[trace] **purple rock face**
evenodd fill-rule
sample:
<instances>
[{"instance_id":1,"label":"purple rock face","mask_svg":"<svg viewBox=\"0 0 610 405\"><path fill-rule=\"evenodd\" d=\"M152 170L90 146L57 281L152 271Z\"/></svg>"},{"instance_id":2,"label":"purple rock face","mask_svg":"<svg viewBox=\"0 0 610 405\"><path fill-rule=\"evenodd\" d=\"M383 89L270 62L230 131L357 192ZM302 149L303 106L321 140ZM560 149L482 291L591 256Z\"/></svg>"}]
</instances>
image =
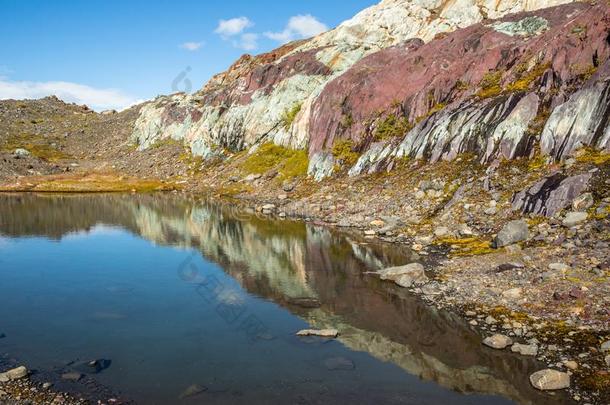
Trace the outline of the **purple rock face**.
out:
<instances>
[{"instance_id":1,"label":"purple rock face","mask_svg":"<svg viewBox=\"0 0 610 405\"><path fill-rule=\"evenodd\" d=\"M490 103L490 98L507 97L512 94L523 97L523 93L534 92L539 96L541 109L551 109L562 103L590 77L590 73L607 61L610 51L608 32L610 28L610 9L607 5L591 6L581 2L532 12L512 15L499 20L505 22L517 22L531 16L545 19L549 26L545 32L530 36L510 35L495 30L492 25L478 24L446 35L427 44L414 40L380 51L361 60L344 74L328 84L314 105L310 121L310 155L329 148L338 139L350 139L363 150L367 148L379 119L390 114L406 117L410 123L435 119L433 114L440 110L457 112L474 104L482 103L481 107L497 105L507 111L495 111L507 115L514 104ZM521 145L505 145L500 147L522 156L530 152L532 142L520 139ZM472 136L460 144L461 152L473 152L485 155ZM491 129L483 125L477 137L489 136ZM490 73L497 74L491 87L484 83L490 81ZM537 72L524 79L523 69ZM445 150L445 154L452 156L451 151ZM474 145L480 150L471 150Z\"/></svg>"},{"instance_id":2,"label":"purple rock face","mask_svg":"<svg viewBox=\"0 0 610 405\"><path fill-rule=\"evenodd\" d=\"M591 179L591 174L585 174L569 177L558 173L536 183L528 189L520 192L513 197L512 208L525 213L532 213L549 217L553 216L571 205L575 198L582 194L587 188Z\"/></svg>"}]
</instances>

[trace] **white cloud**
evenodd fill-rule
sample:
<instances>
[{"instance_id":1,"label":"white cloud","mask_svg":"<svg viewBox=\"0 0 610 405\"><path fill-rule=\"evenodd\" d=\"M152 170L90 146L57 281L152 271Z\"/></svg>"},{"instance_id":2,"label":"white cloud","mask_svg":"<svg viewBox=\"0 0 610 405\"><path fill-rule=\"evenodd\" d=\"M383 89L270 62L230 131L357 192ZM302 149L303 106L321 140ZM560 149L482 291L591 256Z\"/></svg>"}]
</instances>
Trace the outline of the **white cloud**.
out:
<instances>
[{"instance_id":1,"label":"white cloud","mask_svg":"<svg viewBox=\"0 0 610 405\"><path fill-rule=\"evenodd\" d=\"M290 18L287 25L283 31L279 32L266 32L264 35L269 38L282 43L289 42L293 40L312 37L328 30L328 27L313 16L308 14L309 15L298 15Z\"/></svg>"},{"instance_id":2,"label":"white cloud","mask_svg":"<svg viewBox=\"0 0 610 405\"><path fill-rule=\"evenodd\" d=\"M182 44L181 43L180 48L193 52L191 51L196 51L200 49L204 44L203 42L186 42Z\"/></svg>"},{"instance_id":3,"label":"white cloud","mask_svg":"<svg viewBox=\"0 0 610 405\"><path fill-rule=\"evenodd\" d=\"M247 18L242 16L243 17L234 18L227 20L220 20L218 26L214 32L218 34L225 39L234 36L241 34L245 29L253 26L252 21Z\"/></svg>"},{"instance_id":4,"label":"white cloud","mask_svg":"<svg viewBox=\"0 0 610 405\"><path fill-rule=\"evenodd\" d=\"M234 42L234 46L245 50L250 51L254 50L258 48L258 41L259 35L254 33L246 33L240 36L240 40Z\"/></svg>"},{"instance_id":5,"label":"white cloud","mask_svg":"<svg viewBox=\"0 0 610 405\"><path fill-rule=\"evenodd\" d=\"M76 83L59 81L41 82L19 81L11 81L5 78L0 78L0 99L36 99L54 95L66 102L73 102L79 104L85 104L97 111L109 109L123 109L138 103L142 101L128 95L117 89L99 89Z\"/></svg>"}]
</instances>

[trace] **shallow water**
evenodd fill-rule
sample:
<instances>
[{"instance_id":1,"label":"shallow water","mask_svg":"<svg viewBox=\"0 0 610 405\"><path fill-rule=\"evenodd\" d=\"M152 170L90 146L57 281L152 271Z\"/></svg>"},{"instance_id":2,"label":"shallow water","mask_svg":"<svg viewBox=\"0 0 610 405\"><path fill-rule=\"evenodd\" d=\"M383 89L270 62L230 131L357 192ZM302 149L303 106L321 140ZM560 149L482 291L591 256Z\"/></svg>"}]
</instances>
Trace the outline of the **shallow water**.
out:
<instances>
[{"instance_id":1,"label":"shallow water","mask_svg":"<svg viewBox=\"0 0 610 405\"><path fill-rule=\"evenodd\" d=\"M152 404L207 403L346 403L453 404L561 403L565 398L539 393L529 386L527 376L542 367L533 360L481 347L481 339L462 320L446 312L433 310L391 283L383 283L365 272L412 261L410 253L389 245L373 244L317 226L287 221L271 221L192 198L164 195L55 195L0 195L0 336L0 352L40 371L46 379L73 370L89 374L79 383L58 382L60 389L89 390L88 395L95 397L94 382L138 403ZM337 327L342 335L336 340L294 337L296 331L309 327ZM104 358L108 367L98 371L81 363Z\"/></svg>"}]
</instances>

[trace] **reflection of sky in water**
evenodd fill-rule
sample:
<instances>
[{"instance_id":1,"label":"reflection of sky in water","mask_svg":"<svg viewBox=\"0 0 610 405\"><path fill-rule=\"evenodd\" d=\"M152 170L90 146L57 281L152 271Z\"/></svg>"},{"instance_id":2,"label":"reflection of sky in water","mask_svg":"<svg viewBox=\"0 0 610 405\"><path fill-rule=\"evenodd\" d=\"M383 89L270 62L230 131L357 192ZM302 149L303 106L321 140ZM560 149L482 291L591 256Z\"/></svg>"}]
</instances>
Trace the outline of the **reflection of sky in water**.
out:
<instances>
[{"instance_id":1,"label":"reflection of sky in water","mask_svg":"<svg viewBox=\"0 0 610 405\"><path fill-rule=\"evenodd\" d=\"M118 236L125 232L119 227L111 226L103 224L97 224L89 230L80 230L66 233L62 238L64 240L68 240L85 239L92 236L111 236L113 235Z\"/></svg>"}]
</instances>

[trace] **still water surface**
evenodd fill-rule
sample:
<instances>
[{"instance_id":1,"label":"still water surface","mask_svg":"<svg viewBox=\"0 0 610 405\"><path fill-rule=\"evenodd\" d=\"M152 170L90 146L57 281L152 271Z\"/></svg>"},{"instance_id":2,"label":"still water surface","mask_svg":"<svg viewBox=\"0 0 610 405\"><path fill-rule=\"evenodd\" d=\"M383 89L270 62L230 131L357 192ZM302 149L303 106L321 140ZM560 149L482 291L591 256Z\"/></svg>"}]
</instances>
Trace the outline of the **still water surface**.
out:
<instances>
[{"instance_id":1,"label":"still water surface","mask_svg":"<svg viewBox=\"0 0 610 405\"><path fill-rule=\"evenodd\" d=\"M0 195L0 336L0 353L6 359L17 359L49 378L56 375L60 389L85 390L95 398L96 385L108 387L125 398L144 404L319 403L458 404L559 404L563 398L546 396L533 390L527 382L527 375L541 367L532 360L482 347L478 336L456 316L430 308L391 283L381 282L365 272L409 262L413 257L393 246L367 243L352 236L335 233L325 228L296 222L266 220L191 198L167 195L58 195ZM341 333L337 340L295 337L295 331L306 328L336 327ZM75 370L86 375L79 383L60 382L60 374ZM104 359L96 369L82 364L93 359Z\"/></svg>"}]
</instances>

